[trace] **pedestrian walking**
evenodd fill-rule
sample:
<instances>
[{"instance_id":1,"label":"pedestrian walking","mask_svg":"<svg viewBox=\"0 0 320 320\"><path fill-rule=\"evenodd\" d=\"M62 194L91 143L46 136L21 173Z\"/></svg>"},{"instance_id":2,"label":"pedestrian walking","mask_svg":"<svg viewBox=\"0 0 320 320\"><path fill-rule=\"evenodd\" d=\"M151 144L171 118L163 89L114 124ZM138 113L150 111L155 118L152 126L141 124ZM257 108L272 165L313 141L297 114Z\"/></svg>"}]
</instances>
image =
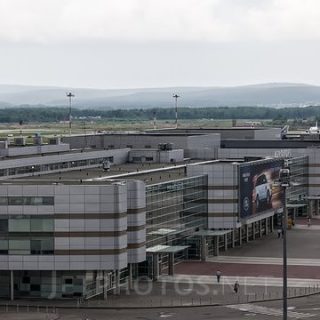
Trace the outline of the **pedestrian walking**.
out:
<instances>
[{"instance_id":1,"label":"pedestrian walking","mask_svg":"<svg viewBox=\"0 0 320 320\"><path fill-rule=\"evenodd\" d=\"M222 274L220 270L217 270L216 274L217 282L220 283L221 275Z\"/></svg>"},{"instance_id":2,"label":"pedestrian walking","mask_svg":"<svg viewBox=\"0 0 320 320\"><path fill-rule=\"evenodd\" d=\"M239 284L237 280L234 285L234 289L233 287L235 293L238 293L239 289Z\"/></svg>"},{"instance_id":3,"label":"pedestrian walking","mask_svg":"<svg viewBox=\"0 0 320 320\"><path fill-rule=\"evenodd\" d=\"M309 216L308 221L308 227L312 226L311 225L311 218Z\"/></svg>"},{"instance_id":4,"label":"pedestrian walking","mask_svg":"<svg viewBox=\"0 0 320 320\"><path fill-rule=\"evenodd\" d=\"M279 227L277 230L278 238L281 238L282 231Z\"/></svg>"}]
</instances>

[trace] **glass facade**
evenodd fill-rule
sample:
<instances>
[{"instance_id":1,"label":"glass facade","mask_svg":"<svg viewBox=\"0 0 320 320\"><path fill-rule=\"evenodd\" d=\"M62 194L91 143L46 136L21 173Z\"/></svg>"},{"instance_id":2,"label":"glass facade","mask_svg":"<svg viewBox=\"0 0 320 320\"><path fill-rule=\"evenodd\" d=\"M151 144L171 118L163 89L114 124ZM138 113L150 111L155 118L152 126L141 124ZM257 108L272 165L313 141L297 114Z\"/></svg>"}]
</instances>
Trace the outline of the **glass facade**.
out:
<instances>
[{"instance_id":1,"label":"glass facade","mask_svg":"<svg viewBox=\"0 0 320 320\"><path fill-rule=\"evenodd\" d=\"M293 203L297 203L303 201L308 194L308 156L302 156L304 157L299 157L288 159L288 166L289 166L291 181L295 183L288 188L287 194L288 202Z\"/></svg>"},{"instance_id":2,"label":"glass facade","mask_svg":"<svg viewBox=\"0 0 320 320\"><path fill-rule=\"evenodd\" d=\"M54 253L54 219L50 216L12 215L1 215L0 220L0 254L5 255L45 255Z\"/></svg>"},{"instance_id":3,"label":"glass facade","mask_svg":"<svg viewBox=\"0 0 320 320\"><path fill-rule=\"evenodd\" d=\"M19 196L13 196L5 197L1 196L0 199L0 206L15 205L48 205L53 206L54 204L54 197L33 197L27 196L23 197Z\"/></svg>"},{"instance_id":4,"label":"glass facade","mask_svg":"<svg viewBox=\"0 0 320 320\"><path fill-rule=\"evenodd\" d=\"M146 222L146 244L147 248L157 245L182 245L187 237L192 236L195 230L207 228L207 176L200 176L151 185L146 187L146 201L147 205Z\"/></svg>"}]
</instances>

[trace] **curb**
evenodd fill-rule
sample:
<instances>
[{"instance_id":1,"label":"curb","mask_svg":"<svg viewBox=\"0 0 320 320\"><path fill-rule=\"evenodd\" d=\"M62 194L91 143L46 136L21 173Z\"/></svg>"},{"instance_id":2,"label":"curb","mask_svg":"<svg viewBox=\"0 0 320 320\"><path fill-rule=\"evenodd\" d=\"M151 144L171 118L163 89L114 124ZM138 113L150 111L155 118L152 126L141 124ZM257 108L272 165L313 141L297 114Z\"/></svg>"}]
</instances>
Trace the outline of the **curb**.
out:
<instances>
[{"instance_id":1,"label":"curb","mask_svg":"<svg viewBox=\"0 0 320 320\"><path fill-rule=\"evenodd\" d=\"M235 305L240 305L250 303L252 304L257 303L280 301L283 299L281 298L275 298L273 299L257 300L251 301L249 300L241 302L231 303L222 303L204 304L192 305L188 304L184 305L175 305L153 306L93 306L86 306L82 305L78 306L56 305L38 305L16 304L0 304L0 307L6 307L10 308L18 306L24 308L29 308L27 307L36 308L45 308L50 310L63 309L70 309L80 310L78 309L97 310L125 310L162 309L164 308L169 309L190 308L213 307L225 307ZM298 296L290 297L286 298L289 300L298 299L307 297L311 296L320 295L320 292L316 292L314 293L310 293Z\"/></svg>"}]
</instances>

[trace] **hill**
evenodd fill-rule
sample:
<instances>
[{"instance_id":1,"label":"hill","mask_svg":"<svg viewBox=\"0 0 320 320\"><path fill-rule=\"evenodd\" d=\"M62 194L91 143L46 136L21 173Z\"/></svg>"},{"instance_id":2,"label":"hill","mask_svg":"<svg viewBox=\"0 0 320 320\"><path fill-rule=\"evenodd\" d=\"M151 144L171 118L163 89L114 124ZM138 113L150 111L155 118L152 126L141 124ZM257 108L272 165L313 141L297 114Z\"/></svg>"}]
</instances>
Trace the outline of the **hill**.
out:
<instances>
[{"instance_id":1,"label":"hill","mask_svg":"<svg viewBox=\"0 0 320 320\"><path fill-rule=\"evenodd\" d=\"M265 106L274 107L297 106L320 103L320 86L316 86L304 84L284 83L275 83L273 84L265 84L230 87L179 87L157 88L121 89L114 89L106 90L100 89L26 86L16 85L0 85L0 107L5 107L21 105L34 105L63 106L67 105L66 92L71 90L75 95L73 106L83 108L107 108L111 109L122 108L138 108L161 107L169 107L173 105L172 93L178 93L181 97L178 105L186 107L205 107L228 106Z\"/></svg>"}]
</instances>

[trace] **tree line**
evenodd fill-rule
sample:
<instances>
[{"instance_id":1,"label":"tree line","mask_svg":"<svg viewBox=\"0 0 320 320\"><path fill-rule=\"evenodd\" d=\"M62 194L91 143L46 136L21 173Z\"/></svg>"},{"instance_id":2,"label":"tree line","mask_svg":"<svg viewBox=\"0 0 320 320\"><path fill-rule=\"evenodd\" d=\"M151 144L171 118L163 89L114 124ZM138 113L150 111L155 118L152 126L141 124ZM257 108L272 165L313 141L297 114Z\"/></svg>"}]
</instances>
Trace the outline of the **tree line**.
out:
<instances>
[{"instance_id":1,"label":"tree line","mask_svg":"<svg viewBox=\"0 0 320 320\"><path fill-rule=\"evenodd\" d=\"M279 108L263 107L251 107L241 106L239 107L217 107L195 108L183 107L179 108L179 119L248 119L269 119L276 120L318 118L320 114L320 106L296 107ZM133 109L116 109L112 110L86 109L82 109L72 108L72 115L73 119L82 119L100 117L104 120L149 120L155 117L159 120L171 120L175 118L175 110L172 108ZM22 121L23 123L34 122L56 122L69 120L69 109L65 107L49 107L43 106L35 107L27 106L25 107L17 107L0 109L0 123L13 123Z\"/></svg>"}]
</instances>

